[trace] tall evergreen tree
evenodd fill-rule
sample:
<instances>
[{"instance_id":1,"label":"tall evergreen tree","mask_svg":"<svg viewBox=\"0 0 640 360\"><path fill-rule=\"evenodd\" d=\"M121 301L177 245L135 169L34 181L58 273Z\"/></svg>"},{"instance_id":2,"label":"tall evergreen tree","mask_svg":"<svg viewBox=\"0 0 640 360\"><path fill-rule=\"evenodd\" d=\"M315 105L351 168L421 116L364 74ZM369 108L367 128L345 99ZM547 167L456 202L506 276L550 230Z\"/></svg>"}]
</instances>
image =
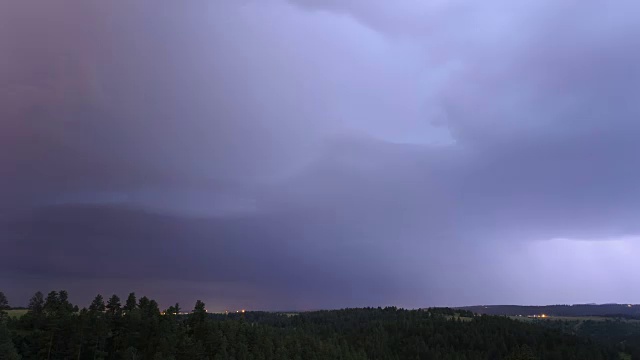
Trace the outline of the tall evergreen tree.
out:
<instances>
[{"instance_id":1,"label":"tall evergreen tree","mask_svg":"<svg viewBox=\"0 0 640 360\"><path fill-rule=\"evenodd\" d=\"M150 305L150 301L148 297L144 296L138 300L138 309L140 310L141 314L147 314Z\"/></svg>"},{"instance_id":2,"label":"tall evergreen tree","mask_svg":"<svg viewBox=\"0 0 640 360\"><path fill-rule=\"evenodd\" d=\"M116 295L114 293L107 302L106 306L107 312L108 313L113 316L118 315L120 314L121 310L120 298Z\"/></svg>"},{"instance_id":3,"label":"tall evergreen tree","mask_svg":"<svg viewBox=\"0 0 640 360\"><path fill-rule=\"evenodd\" d=\"M102 359L109 354L105 351L107 336L109 329L109 324L105 318L106 314L105 313L106 307L102 295L98 294L89 306L88 316L89 320L88 345L87 347L89 352L93 355L93 359Z\"/></svg>"},{"instance_id":4,"label":"tall evergreen tree","mask_svg":"<svg viewBox=\"0 0 640 360\"><path fill-rule=\"evenodd\" d=\"M104 312L106 308L102 295L98 294L94 299L90 305L89 307L89 311L92 312Z\"/></svg>"},{"instance_id":5,"label":"tall evergreen tree","mask_svg":"<svg viewBox=\"0 0 640 360\"><path fill-rule=\"evenodd\" d=\"M197 300L193 310L192 312L193 318L197 319L201 322L206 316L206 312L205 303L200 300Z\"/></svg>"},{"instance_id":6,"label":"tall evergreen tree","mask_svg":"<svg viewBox=\"0 0 640 360\"><path fill-rule=\"evenodd\" d=\"M137 300L135 294L133 292L129 294L124 307L123 308L124 311L130 312L137 308Z\"/></svg>"}]
</instances>

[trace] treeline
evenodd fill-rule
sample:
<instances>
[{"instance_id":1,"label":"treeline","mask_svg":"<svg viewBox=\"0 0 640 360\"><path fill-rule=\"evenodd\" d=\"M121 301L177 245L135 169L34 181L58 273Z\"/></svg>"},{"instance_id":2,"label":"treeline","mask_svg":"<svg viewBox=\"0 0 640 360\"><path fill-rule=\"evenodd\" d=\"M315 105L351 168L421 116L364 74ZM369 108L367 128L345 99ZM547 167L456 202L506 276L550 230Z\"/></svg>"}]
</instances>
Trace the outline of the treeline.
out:
<instances>
[{"instance_id":1,"label":"treeline","mask_svg":"<svg viewBox=\"0 0 640 360\"><path fill-rule=\"evenodd\" d=\"M259 360L390 359L442 359L446 360L495 359L524 360L537 359L618 359L618 353L615 349L599 345L586 338L570 335L557 330L495 316L475 316L471 313L448 309L404 310L393 307L304 312L296 315L259 312L223 315L206 313L204 302L198 301L189 315L177 315L181 307L177 304L162 312L154 300L131 293L122 304L116 294L106 300L98 294L88 308L80 309L69 302L66 291L52 292L46 296L37 292L31 300L26 314L16 319L0 314L0 353L3 359L64 359L191 360L195 359L224 360Z\"/></svg>"}]
</instances>

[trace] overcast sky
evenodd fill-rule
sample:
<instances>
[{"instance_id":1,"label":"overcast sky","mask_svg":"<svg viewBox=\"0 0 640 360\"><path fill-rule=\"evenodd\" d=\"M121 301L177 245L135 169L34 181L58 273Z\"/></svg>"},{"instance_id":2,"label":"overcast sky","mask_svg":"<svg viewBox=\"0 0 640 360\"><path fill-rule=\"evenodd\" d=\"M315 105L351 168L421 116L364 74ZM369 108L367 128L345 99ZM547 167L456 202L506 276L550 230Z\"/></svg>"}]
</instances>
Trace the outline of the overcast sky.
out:
<instances>
[{"instance_id":1,"label":"overcast sky","mask_svg":"<svg viewBox=\"0 0 640 360\"><path fill-rule=\"evenodd\" d=\"M0 288L14 305L24 305L36 290L69 289L71 300L85 305L96 293L125 295L131 291L156 298L164 307L178 300L187 308L200 298L212 309L305 309L389 305L408 307L484 304L541 304L603 302L640 303L640 288L635 286L640 268L640 166L640 40L639 3L632 1L491 0L478 2L448 0L254 0L105 2L76 0L51 2L26 0L0 2Z\"/></svg>"}]
</instances>

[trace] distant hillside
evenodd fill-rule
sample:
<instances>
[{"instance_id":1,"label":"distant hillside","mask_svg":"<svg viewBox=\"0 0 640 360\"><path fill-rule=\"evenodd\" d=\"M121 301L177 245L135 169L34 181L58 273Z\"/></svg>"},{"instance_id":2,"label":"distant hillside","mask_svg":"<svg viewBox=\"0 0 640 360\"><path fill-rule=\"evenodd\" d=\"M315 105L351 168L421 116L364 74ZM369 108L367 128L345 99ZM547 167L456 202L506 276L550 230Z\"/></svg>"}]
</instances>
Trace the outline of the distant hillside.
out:
<instances>
[{"instance_id":1,"label":"distant hillside","mask_svg":"<svg viewBox=\"0 0 640 360\"><path fill-rule=\"evenodd\" d=\"M545 314L551 316L607 316L640 317L640 305L622 304L577 304L575 305L557 305L535 306L502 305L476 306L460 307L459 309L467 310L479 314L516 316L520 315L524 316L528 316Z\"/></svg>"}]
</instances>

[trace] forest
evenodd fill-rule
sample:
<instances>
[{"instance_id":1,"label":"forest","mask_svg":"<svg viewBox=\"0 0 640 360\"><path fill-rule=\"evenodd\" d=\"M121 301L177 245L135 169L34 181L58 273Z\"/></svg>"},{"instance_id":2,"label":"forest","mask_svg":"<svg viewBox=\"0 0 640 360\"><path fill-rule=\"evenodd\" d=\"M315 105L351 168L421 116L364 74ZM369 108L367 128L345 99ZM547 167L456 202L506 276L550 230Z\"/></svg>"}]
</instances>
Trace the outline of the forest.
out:
<instances>
[{"instance_id":1,"label":"forest","mask_svg":"<svg viewBox=\"0 0 640 360\"><path fill-rule=\"evenodd\" d=\"M9 316L6 311L0 309L0 359L17 360L65 359L190 360L194 359L225 360L312 360L329 359L356 360L447 359L456 360L489 359L527 360L536 359L620 359L620 350L585 336L570 334L562 330L510 319L504 316L476 315L468 311L445 308L406 310L393 307L379 308L359 308L306 312L291 314L264 312L217 314L207 312L205 304L198 300L186 316L178 303L162 311L155 300L130 293L123 302L116 294L106 299L98 294L86 309L70 303L67 291L51 291L46 296L39 291L30 299L27 312L18 317ZM2 297L0 308L8 309L6 298Z\"/></svg>"}]
</instances>

